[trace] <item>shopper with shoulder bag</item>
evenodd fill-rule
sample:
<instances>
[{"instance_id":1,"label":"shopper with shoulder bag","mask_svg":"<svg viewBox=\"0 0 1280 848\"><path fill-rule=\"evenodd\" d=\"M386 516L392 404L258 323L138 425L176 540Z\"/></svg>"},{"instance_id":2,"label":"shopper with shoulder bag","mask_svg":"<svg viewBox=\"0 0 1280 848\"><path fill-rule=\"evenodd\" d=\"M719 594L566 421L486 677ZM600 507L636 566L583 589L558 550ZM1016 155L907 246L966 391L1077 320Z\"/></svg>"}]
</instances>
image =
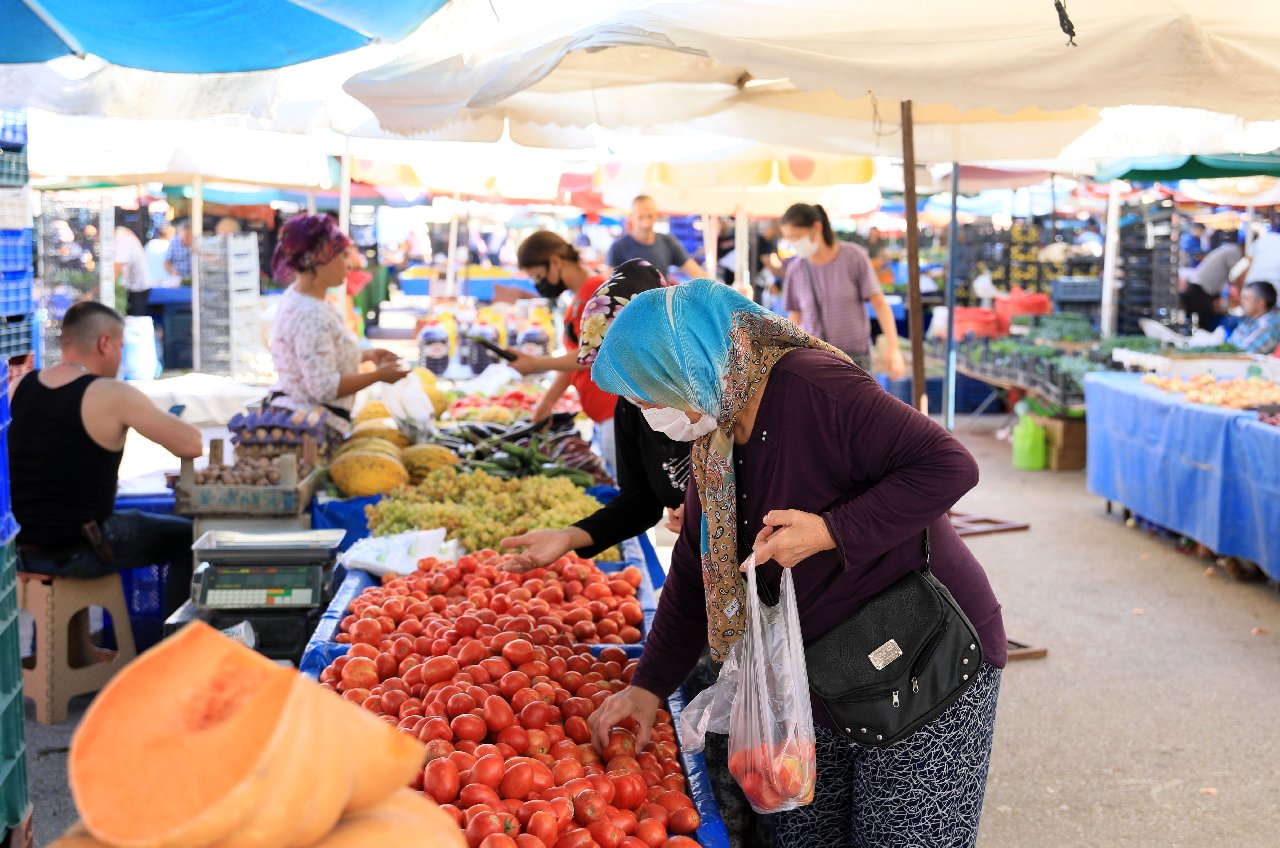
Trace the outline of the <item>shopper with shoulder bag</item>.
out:
<instances>
[{"instance_id":1,"label":"shopper with shoulder bag","mask_svg":"<svg viewBox=\"0 0 1280 848\"><path fill-rule=\"evenodd\" d=\"M905 360L900 350L893 311L884 294L868 252L857 244L837 241L826 212L821 205L796 204L787 209L780 221L782 235L795 254L795 260L789 264L784 282L785 307L790 320L806 332L841 350L864 371L874 372L874 361L870 320L865 307L869 302L874 310L890 351L884 368L893 380L906 375Z\"/></svg>"},{"instance_id":2,"label":"shopper with shoulder bag","mask_svg":"<svg viewBox=\"0 0 1280 848\"><path fill-rule=\"evenodd\" d=\"M628 688L607 698L589 720L597 736L635 720L644 743L660 702L684 682L706 644L717 662L739 657L744 675L780 667L734 647L752 634L776 633L757 602L795 604L815 739L816 780L809 803L792 767L808 754L767 744L754 764L749 756L729 765L758 810L784 809L773 817L776 845L877 848L908 845L971 847L976 839L990 756L1001 670L1008 657L1000 606L984 571L951 525L947 512L977 482L978 467L967 450L938 424L887 394L843 353L719 284L698 281L642 294L632 300L610 328L591 371L601 388L647 407L680 410L695 427L710 418L715 426L692 442L693 482L686 497L684 522L644 652ZM782 727L785 737L759 721L756 738L804 738L803 728ZM754 555L759 596L752 596L740 570ZM755 781L762 767L772 780ZM731 721L729 749L737 750Z\"/></svg>"}]
</instances>

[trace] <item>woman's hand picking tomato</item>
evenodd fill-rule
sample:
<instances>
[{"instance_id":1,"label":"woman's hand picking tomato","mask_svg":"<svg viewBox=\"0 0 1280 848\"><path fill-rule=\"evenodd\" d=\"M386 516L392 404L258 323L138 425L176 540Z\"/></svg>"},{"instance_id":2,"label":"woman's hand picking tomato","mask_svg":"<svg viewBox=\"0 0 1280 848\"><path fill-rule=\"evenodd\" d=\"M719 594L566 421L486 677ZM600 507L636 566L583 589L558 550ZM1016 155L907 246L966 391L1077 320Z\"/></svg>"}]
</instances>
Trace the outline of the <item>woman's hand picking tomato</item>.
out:
<instances>
[{"instance_id":1,"label":"woman's hand picking tomato","mask_svg":"<svg viewBox=\"0 0 1280 848\"><path fill-rule=\"evenodd\" d=\"M658 696L637 686L629 686L623 690L608 697L589 717L588 721L591 728L593 744L598 751L603 751L609 743L610 731L615 727L620 726L628 719L635 720L637 727L636 750L643 750L648 743L660 703Z\"/></svg>"}]
</instances>

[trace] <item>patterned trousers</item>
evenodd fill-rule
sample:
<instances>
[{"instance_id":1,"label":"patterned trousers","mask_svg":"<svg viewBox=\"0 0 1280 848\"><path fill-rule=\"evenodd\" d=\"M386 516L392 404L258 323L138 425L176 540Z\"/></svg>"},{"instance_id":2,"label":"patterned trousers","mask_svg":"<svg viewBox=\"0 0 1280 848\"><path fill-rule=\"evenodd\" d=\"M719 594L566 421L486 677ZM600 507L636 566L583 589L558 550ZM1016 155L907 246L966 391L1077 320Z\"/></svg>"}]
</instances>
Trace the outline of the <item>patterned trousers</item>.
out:
<instances>
[{"instance_id":1,"label":"patterned trousers","mask_svg":"<svg viewBox=\"0 0 1280 848\"><path fill-rule=\"evenodd\" d=\"M975 844L986 785L1001 670L984 663L975 681L955 703L912 735L888 748L863 747L824 727L817 727L817 778L812 804L774 816L775 848L965 848Z\"/></svg>"}]
</instances>

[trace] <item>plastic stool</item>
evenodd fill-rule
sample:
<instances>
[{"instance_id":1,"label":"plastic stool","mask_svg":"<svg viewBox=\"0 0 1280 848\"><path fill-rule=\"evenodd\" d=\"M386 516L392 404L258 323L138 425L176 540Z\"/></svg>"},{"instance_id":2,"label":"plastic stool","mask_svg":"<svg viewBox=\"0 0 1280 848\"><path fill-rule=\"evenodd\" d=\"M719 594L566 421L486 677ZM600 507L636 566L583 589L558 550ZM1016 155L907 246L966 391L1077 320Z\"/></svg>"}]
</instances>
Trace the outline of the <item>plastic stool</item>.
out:
<instances>
[{"instance_id":1,"label":"plastic stool","mask_svg":"<svg viewBox=\"0 0 1280 848\"><path fill-rule=\"evenodd\" d=\"M18 572L19 604L35 618L36 642L33 666L23 668L23 684L26 695L34 700L36 719L42 723L59 723L66 720L70 698L100 690L116 672L137 655L120 574L115 574L93 579L60 578L41 574ZM88 609L91 605L102 607L111 617L118 649L113 652L98 648L90 641Z\"/></svg>"}]
</instances>

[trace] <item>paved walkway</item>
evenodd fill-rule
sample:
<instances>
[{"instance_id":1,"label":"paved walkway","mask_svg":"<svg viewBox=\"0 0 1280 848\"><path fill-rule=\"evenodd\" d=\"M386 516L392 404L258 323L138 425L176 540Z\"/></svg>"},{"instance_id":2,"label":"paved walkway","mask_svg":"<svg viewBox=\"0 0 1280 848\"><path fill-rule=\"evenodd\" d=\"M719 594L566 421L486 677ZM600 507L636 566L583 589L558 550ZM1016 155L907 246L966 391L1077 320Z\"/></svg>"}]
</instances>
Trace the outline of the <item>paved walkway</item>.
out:
<instances>
[{"instance_id":1,"label":"paved walkway","mask_svg":"<svg viewBox=\"0 0 1280 848\"><path fill-rule=\"evenodd\" d=\"M1129 846L1249 848L1280 845L1280 726L1280 596L1273 585L1232 583L1221 571L1206 579L1206 563L1177 553L1170 542L1124 526L1119 516L1106 516L1103 501L1086 493L1083 473L1019 473L1010 468L1010 447L983 434L963 434L982 467L982 482L960 508L1032 523L1031 531L972 539L971 546L988 569L1002 603L1010 638L1048 647L1048 659L1013 663L1004 675L994 757L980 841L982 848L1038 848L1045 846ZM73 817L65 776L66 752L73 723L47 728L28 721L33 797L37 805L37 845L47 844Z\"/></svg>"}]
</instances>

